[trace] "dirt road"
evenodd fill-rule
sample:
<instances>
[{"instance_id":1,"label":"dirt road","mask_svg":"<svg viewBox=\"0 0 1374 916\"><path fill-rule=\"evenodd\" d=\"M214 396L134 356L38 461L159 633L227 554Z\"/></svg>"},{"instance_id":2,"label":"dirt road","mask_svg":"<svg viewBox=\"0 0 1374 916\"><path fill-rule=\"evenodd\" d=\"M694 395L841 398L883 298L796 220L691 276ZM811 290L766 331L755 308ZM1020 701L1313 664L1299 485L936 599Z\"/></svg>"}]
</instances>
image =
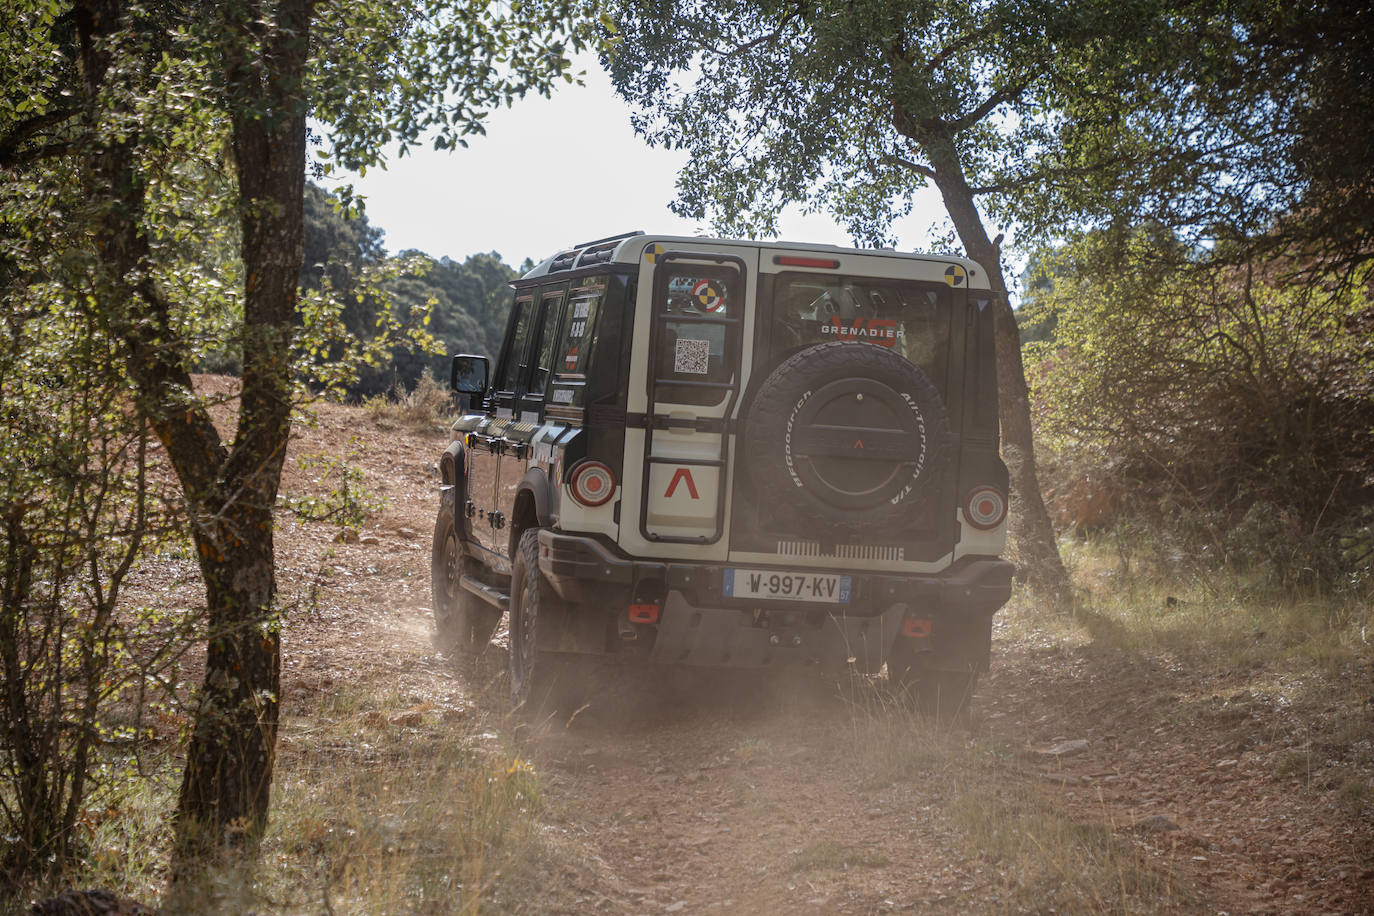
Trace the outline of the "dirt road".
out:
<instances>
[{"instance_id":1,"label":"dirt road","mask_svg":"<svg viewBox=\"0 0 1374 916\"><path fill-rule=\"evenodd\" d=\"M331 451L365 470L364 485L389 502L356 543L335 543L324 526L287 523L280 534L283 567L298 591L314 588L317 601L286 630L284 684L288 702L328 691L342 679L387 678L398 690L466 707L531 761L540 779L544 830L569 861L556 881L526 899L494 898L495 911L645 913L1096 912L1361 913L1374 911L1374 830L1364 819L1372 765L1368 654L1338 683L1298 683L1286 692L1260 692L1257 671L1187 666L1176 659L1113 647L1095 637L1093 618L1050 636L1031 608L1006 611L994 640L994 672L982 682L968 727L947 731L915 718L888 699L880 682L832 683L815 672L775 679L717 673L611 672L586 710L531 723L510 715L503 699L503 649L494 646L486 668L461 673L429 650L429 536L437 494L432 467L446 437L381 426L358 410L322 406L319 427L299 431L298 454ZM292 460L286 487L319 486Z\"/></svg>"}]
</instances>

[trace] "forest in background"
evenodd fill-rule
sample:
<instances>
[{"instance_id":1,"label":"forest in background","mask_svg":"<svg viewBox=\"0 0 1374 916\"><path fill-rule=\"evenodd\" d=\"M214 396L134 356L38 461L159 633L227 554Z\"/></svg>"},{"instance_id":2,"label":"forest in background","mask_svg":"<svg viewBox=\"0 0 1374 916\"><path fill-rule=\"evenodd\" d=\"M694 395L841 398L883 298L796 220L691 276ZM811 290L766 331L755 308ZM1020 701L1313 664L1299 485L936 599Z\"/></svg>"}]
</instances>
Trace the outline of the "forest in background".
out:
<instances>
[{"instance_id":1,"label":"forest in background","mask_svg":"<svg viewBox=\"0 0 1374 916\"><path fill-rule=\"evenodd\" d=\"M504 263L498 253L471 254L461 261L408 250L397 253L392 260L406 263L405 273L388 278L380 290L402 312L428 309L429 321L425 328L438 344L442 352L428 354L416 348L401 348L393 353L390 360L360 368L357 379L348 386L349 396L374 396L394 390L402 393L413 388L427 369L440 380L448 378L448 356L462 351L495 358L504 332L510 300L509 282L534 265L528 261L518 270ZM378 295L353 296L359 278L388 260L383 244L384 228L371 226L364 213L349 218L341 204L317 185L309 184L305 195L304 258L301 279L302 290L317 290L326 285L341 295L344 305L342 320L349 334L362 340L373 333L382 304Z\"/></svg>"},{"instance_id":2,"label":"forest in background","mask_svg":"<svg viewBox=\"0 0 1374 916\"><path fill-rule=\"evenodd\" d=\"M337 392L353 400L389 394L403 395L414 388L426 371L441 381L447 377L449 356L464 351L494 358L505 330L511 282L534 265L527 259L519 271L504 262L498 252L472 254L460 261L409 249L389 255L384 244L385 229L372 225L363 211L351 210L317 184L307 183L304 194L304 255L299 285L304 296L323 296L338 304L334 330L354 342L372 339L390 315L421 316L417 325L426 332L422 340L406 336L404 344L371 354L350 366L351 372L341 381ZM237 374L243 369L235 340L227 346L207 350L198 363L200 371ZM323 351L336 357L341 352L342 341L335 341Z\"/></svg>"}]
</instances>

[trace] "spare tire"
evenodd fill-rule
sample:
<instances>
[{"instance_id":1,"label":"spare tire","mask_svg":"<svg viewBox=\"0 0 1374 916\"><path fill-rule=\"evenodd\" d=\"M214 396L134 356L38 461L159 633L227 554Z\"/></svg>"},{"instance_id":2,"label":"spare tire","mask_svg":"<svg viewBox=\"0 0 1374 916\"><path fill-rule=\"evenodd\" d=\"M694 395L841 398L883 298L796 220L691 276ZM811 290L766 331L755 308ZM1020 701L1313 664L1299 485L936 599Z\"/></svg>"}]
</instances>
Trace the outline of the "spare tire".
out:
<instances>
[{"instance_id":1,"label":"spare tire","mask_svg":"<svg viewBox=\"0 0 1374 916\"><path fill-rule=\"evenodd\" d=\"M792 522L821 523L828 528L856 529L912 521L912 507L922 499L944 462L950 436L948 416L938 391L919 368L892 351L867 343L837 341L808 346L781 363L760 386L745 418L742 457L758 504Z\"/></svg>"}]
</instances>

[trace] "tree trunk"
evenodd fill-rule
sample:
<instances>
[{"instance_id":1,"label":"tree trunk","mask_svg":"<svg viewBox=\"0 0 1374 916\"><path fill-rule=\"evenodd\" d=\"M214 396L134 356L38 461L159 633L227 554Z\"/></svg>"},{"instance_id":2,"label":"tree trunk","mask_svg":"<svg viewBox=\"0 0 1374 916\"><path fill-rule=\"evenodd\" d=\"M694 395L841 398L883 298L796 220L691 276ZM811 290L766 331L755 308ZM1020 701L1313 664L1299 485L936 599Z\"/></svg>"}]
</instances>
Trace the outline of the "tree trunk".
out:
<instances>
[{"instance_id":1,"label":"tree trunk","mask_svg":"<svg viewBox=\"0 0 1374 916\"><path fill-rule=\"evenodd\" d=\"M244 367L237 433L232 449L227 450L203 403L193 395L185 345L174 326L172 305L151 277L151 252L144 219L146 196L136 131L107 140L98 125L111 61L107 39L118 33L125 12L121 0L81 0L75 8L92 140L88 154L90 189L102 208L96 242L102 260L105 304L102 310L110 335L124 343L128 367L152 426L165 448L183 491L206 591L208 639L204 682L199 695L177 812L175 877L189 874L199 857L251 846L266 827L278 724L280 660L273 539L274 509L290 428L292 382L290 352L303 247L303 198L306 126L303 81L309 45L310 0L281 0L269 26L255 3L231 2L224 6L223 66L239 186L245 287L242 347Z\"/></svg>"},{"instance_id":2,"label":"tree trunk","mask_svg":"<svg viewBox=\"0 0 1374 916\"><path fill-rule=\"evenodd\" d=\"M230 4L224 11L228 34L225 69L240 200L245 289L243 348L244 366L237 439L220 478L225 510L195 532L206 586L210 629L205 678L178 806L178 848L183 859L206 850L255 842L266 826L274 764L279 708L280 646L272 533L276 496L290 430L292 377L290 348L294 329L298 282L303 259L306 108L303 84L309 44L310 0L283 0L269 34L259 43L260 22L252 4Z\"/></svg>"},{"instance_id":3,"label":"tree trunk","mask_svg":"<svg viewBox=\"0 0 1374 916\"><path fill-rule=\"evenodd\" d=\"M1003 454L1009 471L1013 501L1012 527L1021 561L1019 573L1027 584L1044 596L1058 602L1067 601L1072 593L1038 481L1029 398L1017 324L1007 296L1007 288L1000 264L1000 249L988 236L951 135L929 124L914 125L898 111L898 130L919 144L929 160L947 212L969 257L981 266L994 293L996 351Z\"/></svg>"},{"instance_id":4,"label":"tree trunk","mask_svg":"<svg viewBox=\"0 0 1374 916\"><path fill-rule=\"evenodd\" d=\"M199 694L192 738L188 751L177 813L177 856L183 866L206 854L252 845L266 826L275 754L279 702L280 644L274 602L276 589L271 531L271 507L240 500L213 530L198 529L194 535L206 588L209 630L204 680Z\"/></svg>"}]
</instances>

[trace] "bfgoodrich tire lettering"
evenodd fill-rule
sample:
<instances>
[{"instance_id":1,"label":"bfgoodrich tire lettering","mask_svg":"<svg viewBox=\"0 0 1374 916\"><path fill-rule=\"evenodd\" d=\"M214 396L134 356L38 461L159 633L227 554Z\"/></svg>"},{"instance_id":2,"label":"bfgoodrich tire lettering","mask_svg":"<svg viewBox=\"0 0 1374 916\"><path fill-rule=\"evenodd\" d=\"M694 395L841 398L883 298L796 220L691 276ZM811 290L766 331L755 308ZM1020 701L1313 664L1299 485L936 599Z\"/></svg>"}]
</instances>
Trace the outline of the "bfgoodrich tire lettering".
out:
<instances>
[{"instance_id":1,"label":"bfgoodrich tire lettering","mask_svg":"<svg viewBox=\"0 0 1374 916\"><path fill-rule=\"evenodd\" d=\"M944 461L949 437L948 417L939 394L921 370L900 356L880 347L854 342L830 342L807 347L780 364L761 386L746 418L743 456L760 503L798 516L795 520L856 529L906 520Z\"/></svg>"}]
</instances>

